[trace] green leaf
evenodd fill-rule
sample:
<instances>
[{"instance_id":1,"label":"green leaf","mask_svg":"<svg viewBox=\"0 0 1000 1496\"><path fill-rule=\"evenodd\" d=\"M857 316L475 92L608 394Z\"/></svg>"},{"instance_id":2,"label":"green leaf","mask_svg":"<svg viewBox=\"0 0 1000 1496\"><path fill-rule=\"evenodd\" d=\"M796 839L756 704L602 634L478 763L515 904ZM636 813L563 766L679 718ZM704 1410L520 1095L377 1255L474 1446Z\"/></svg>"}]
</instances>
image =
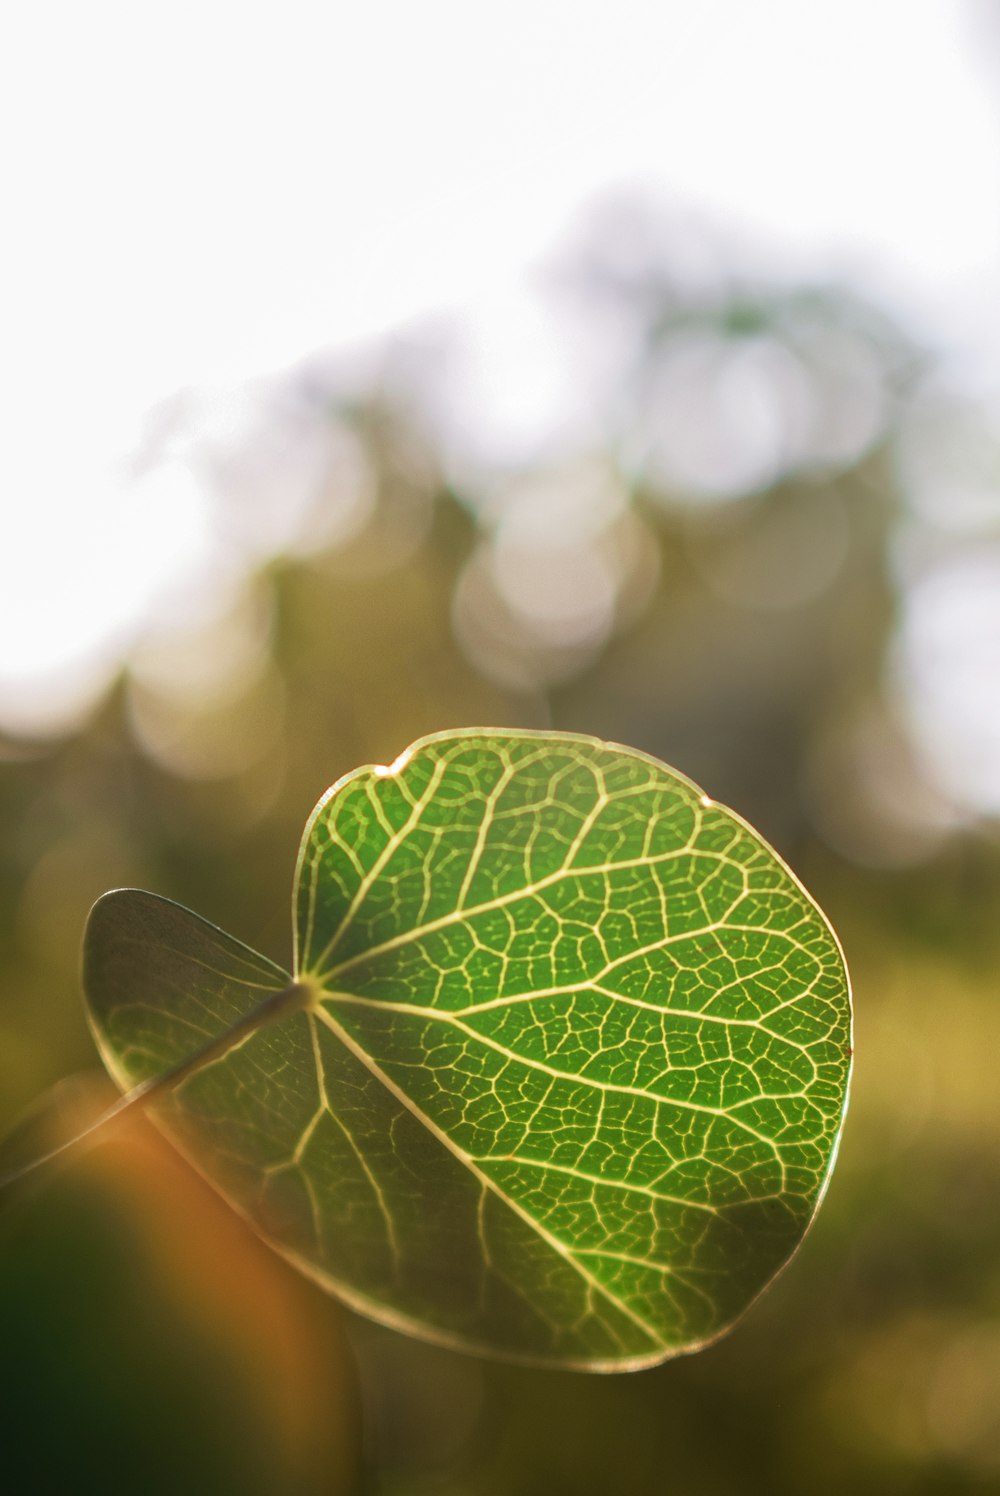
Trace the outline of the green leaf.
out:
<instances>
[{"instance_id":1,"label":"green leaf","mask_svg":"<svg viewBox=\"0 0 1000 1496\"><path fill-rule=\"evenodd\" d=\"M255 1030L246 1016L292 984L292 975L177 905L136 890L110 893L95 906L86 934L85 985L93 1027L108 1069L123 1088L152 1080L207 1044L210 1057L149 1108L161 1127L278 1251L351 1305L378 1320L440 1342L526 1361L607 1370L638 1368L706 1344L732 1324L796 1249L819 1203L837 1151L850 1073L850 1000L845 964L829 924L783 862L744 822L648 755L580 736L462 730L418 741L389 768L362 768L334 785L309 818L296 870L294 975L307 1006ZM219 1057L218 1034L233 1027L235 1045Z\"/></svg>"}]
</instances>

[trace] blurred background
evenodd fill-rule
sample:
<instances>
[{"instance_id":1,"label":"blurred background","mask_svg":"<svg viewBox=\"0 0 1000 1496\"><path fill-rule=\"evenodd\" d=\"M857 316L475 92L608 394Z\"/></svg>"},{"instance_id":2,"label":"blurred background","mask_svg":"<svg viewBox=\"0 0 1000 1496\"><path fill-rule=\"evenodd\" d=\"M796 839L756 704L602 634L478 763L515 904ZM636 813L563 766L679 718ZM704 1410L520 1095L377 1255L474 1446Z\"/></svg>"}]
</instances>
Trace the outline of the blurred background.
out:
<instances>
[{"instance_id":1,"label":"blurred background","mask_svg":"<svg viewBox=\"0 0 1000 1496\"><path fill-rule=\"evenodd\" d=\"M11 1491L459 1496L1000 1491L1000 8L955 0L583 5L468 6L427 4L153 7L40 5L3 23L5 193L15 228L3 252L2 584L0 610L0 1127L96 1059L80 1008L77 953L88 906L108 887L137 884L178 900L287 964L290 879L304 819L328 783L360 763L389 761L416 735L462 724L549 727L599 734L664 758L761 828L824 906L844 940L857 994L857 1072L841 1159L820 1219L796 1261L729 1338L708 1352L629 1377L589 1377L482 1364L363 1324L275 1260L142 1123L38 1186L0 1221L0 1422ZM53 1093L54 1131L111 1095L96 1075Z\"/></svg>"}]
</instances>

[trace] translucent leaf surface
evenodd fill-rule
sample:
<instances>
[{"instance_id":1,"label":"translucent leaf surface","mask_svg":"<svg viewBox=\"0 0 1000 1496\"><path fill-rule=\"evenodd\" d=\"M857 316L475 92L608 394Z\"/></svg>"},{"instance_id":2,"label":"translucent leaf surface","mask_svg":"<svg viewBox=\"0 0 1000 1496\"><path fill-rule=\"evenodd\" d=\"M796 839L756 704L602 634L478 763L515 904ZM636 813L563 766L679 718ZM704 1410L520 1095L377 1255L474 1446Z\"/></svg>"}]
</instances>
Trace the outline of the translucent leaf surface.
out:
<instances>
[{"instance_id":1,"label":"translucent leaf surface","mask_svg":"<svg viewBox=\"0 0 1000 1496\"><path fill-rule=\"evenodd\" d=\"M389 768L364 768L338 782L311 815L300 854L295 891L296 979L308 989L308 1008L243 1037L230 1052L200 1068L151 1109L161 1126L269 1240L299 1266L365 1314L431 1339L526 1360L611 1370L638 1367L702 1345L727 1329L795 1250L824 1192L843 1120L850 1066L850 1001L844 961L828 923L785 865L743 821L644 754L569 735L466 731L421 740ZM292 981L291 975L175 904L128 889L100 900L88 926L84 976L92 1022L107 1065L124 1088L169 1069Z\"/></svg>"}]
</instances>

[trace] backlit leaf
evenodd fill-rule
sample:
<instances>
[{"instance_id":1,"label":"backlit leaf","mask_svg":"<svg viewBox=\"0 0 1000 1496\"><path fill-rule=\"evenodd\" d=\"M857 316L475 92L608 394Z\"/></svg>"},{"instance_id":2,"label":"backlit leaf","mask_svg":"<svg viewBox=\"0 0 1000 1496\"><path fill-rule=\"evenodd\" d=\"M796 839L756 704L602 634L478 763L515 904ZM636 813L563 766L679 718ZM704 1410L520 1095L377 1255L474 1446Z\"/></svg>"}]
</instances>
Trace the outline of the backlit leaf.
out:
<instances>
[{"instance_id":1,"label":"backlit leaf","mask_svg":"<svg viewBox=\"0 0 1000 1496\"><path fill-rule=\"evenodd\" d=\"M829 924L776 854L738 818L649 756L574 735L463 731L420 740L389 768L363 768L337 783L307 824L295 881L295 978L306 990L307 1008L247 1034L149 1108L158 1123L266 1238L297 1265L363 1313L430 1339L523 1360L609 1370L641 1367L704 1344L729 1327L796 1249L817 1207L836 1154L850 1071L850 1001L844 962ZM104 896L92 913L85 947L85 984L92 1023L110 1073L126 1088L167 1071L292 982L292 975L175 904L128 889Z\"/></svg>"}]
</instances>

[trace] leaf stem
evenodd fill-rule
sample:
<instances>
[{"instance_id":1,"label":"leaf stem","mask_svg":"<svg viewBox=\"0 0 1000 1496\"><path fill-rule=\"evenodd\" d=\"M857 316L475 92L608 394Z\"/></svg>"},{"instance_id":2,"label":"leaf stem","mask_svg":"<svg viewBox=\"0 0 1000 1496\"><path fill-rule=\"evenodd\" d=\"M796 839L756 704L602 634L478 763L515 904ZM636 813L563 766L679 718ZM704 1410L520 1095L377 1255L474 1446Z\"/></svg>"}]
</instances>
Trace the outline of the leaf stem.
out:
<instances>
[{"instance_id":1,"label":"leaf stem","mask_svg":"<svg viewBox=\"0 0 1000 1496\"><path fill-rule=\"evenodd\" d=\"M19 1182L26 1176L70 1151L127 1113L150 1102L188 1078L205 1065L222 1058L232 1049L256 1031L281 1018L310 1007L315 1000L315 988L307 982L292 982L289 986L268 996L226 1030L159 1075L142 1082L123 1095L90 1124L72 1137L30 1161L0 1176L0 1194Z\"/></svg>"}]
</instances>

